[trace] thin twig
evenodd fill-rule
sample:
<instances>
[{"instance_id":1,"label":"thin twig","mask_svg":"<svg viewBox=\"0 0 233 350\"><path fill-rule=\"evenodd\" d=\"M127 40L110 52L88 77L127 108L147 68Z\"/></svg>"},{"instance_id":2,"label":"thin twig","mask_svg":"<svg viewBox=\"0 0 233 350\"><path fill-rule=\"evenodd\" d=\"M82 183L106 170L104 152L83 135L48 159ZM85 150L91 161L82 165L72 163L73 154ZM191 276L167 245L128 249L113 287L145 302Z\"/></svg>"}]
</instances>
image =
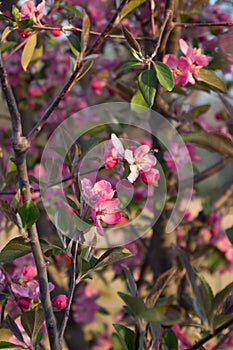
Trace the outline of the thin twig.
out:
<instances>
[{"instance_id":1,"label":"thin twig","mask_svg":"<svg viewBox=\"0 0 233 350\"><path fill-rule=\"evenodd\" d=\"M72 87L75 82L77 76L81 70L83 66L82 62L80 62L75 69L73 73L64 86L58 94L50 105L37 123L31 131L28 136L28 141L31 142L38 134L52 113L59 104L62 99L66 94ZM119 21L119 15L121 11L125 5L129 0L122 0L121 4L104 30L96 40L93 45L87 53L86 55L88 56L96 52L105 39L109 33Z\"/></svg>"},{"instance_id":2,"label":"thin twig","mask_svg":"<svg viewBox=\"0 0 233 350\"><path fill-rule=\"evenodd\" d=\"M76 285L77 265L77 260L78 244L78 240L77 242L76 240L74 253L72 261L72 271L70 285L68 298L68 302L66 307L65 312L62 323L61 328L59 334L59 339L60 345L62 348L62 342L64 334L66 328L70 313L71 306L73 299L75 289Z\"/></svg>"},{"instance_id":3,"label":"thin twig","mask_svg":"<svg viewBox=\"0 0 233 350\"><path fill-rule=\"evenodd\" d=\"M215 164L211 166L202 172L194 176L194 184L196 184L204 180L213 175L225 167L229 164L233 162L233 158L228 157L222 159Z\"/></svg>"},{"instance_id":4,"label":"thin twig","mask_svg":"<svg viewBox=\"0 0 233 350\"><path fill-rule=\"evenodd\" d=\"M198 341L192 346L187 349L188 350L196 350L200 348L200 347L211 339L213 338L224 330L226 329L233 324L233 317L231 318L223 323L223 324L215 328L213 332L209 334L202 338Z\"/></svg>"},{"instance_id":5,"label":"thin twig","mask_svg":"<svg viewBox=\"0 0 233 350\"><path fill-rule=\"evenodd\" d=\"M191 27L213 27L217 26L218 27L220 26L225 27L229 27L233 26L233 22L204 22L206 23L201 22L189 23L177 22L173 22L174 26L178 27L182 27L186 28Z\"/></svg>"}]
</instances>

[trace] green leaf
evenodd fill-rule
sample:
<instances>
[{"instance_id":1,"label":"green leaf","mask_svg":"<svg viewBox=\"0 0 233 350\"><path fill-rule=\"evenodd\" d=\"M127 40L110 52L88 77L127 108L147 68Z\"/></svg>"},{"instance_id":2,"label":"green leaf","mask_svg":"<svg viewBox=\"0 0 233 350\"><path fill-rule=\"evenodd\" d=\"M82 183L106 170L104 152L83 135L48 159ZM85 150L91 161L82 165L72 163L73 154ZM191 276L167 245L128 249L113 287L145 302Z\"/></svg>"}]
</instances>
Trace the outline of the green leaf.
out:
<instances>
[{"instance_id":1,"label":"green leaf","mask_svg":"<svg viewBox=\"0 0 233 350\"><path fill-rule=\"evenodd\" d=\"M122 26L122 30L125 37L129 45L133 52L135 52L137 54L142 54L140 45L137 41L133 36L129 30L124 26Z\"/></svg>"},{"instance_id":2,"label":"green leaf","mask_svg":"<svg viewBox=\"0 0 233 350\"><path fill-rule=\"evenodd\" d=\"M120 17L122 19L126 16L136 8L143 4L146 0L132 0L124 6L121 12Z\"/></svg>"},{"instance_id":3,"label":"green leaf","mask_svg":"<svg viewBox=\"0 0 233 350\"><path fill-rule=\"evenodd\" d=\"M212 71L205 69L200 69L198 75L201 81L209 85L210 89L214 91L217 91L225 93L227 92L227 88L225 82L221 79Z\"/></svg>"},{"instance_id":4,"label":"green leaf","mask_svg":"<svg viewBox=\"0 0 233 350\"><path fill-rule=\"evenodd\" d=\"M83 13L81 11L77 9L77 7L69 5L62 5L61 8L69 11L73 13L82 19L83 17Z\"/></svg>"},{"instance_id":5,"label":"green leaf","mask_svg":"<svg viewBox=\"0 0 233 350\"><path fill-rule=\"evenodd\" d=\"M90 21L89 16L85 13L84 17L83 18L82 26L81 43L81 55L83 56L87 48L88 43L90 34Z\"/></svg>"},{"instance_id":6,"label":"green leaf","mask_svg":"<svg viewBox=\"0 0 233 350\"><path fill-rule=\"evenodd\" d=\"M230 228L226 229L226 233L228 238L233 245L233 226Z\"/></svg>"},{"instance_id":7,"label":"green leaf","mask_svg":"<svg viewBox=\"0 0 233 350\"><path fill-rule=\"evenodd\" d=\"M209 110L210 106L210 104L203 104L205 105L201 105L193 108L190 112L192 116L192 117L196 118L203 114L204 114Z\"/></svg>"},{"instance_id":8,"label":"green leaf","mask_svg":"<svg viewBox=\"0 0 233 350\"><path fill-rule=\"evenodd\" d=\"M135 335L133 331L125 326L120 324L113 324L113 326L117 332L120 339L123 345L126 350L133 350L136 348L134 347L135 341Z\"/></svg>"},{"instance_id":9,"label":"green leaf","mask_svg":"<svg viewBox=\"0 0 233 350\"><path fill-rule=\"evenodd\" d=\"M68 36L69 43L71 51L75 54L74 55L78 57L80 54L81 47L80 42L78 38L75 34L72 34Z\"/></svg>"},{"instance_id":10,"label":"green leaf","mask_svg":"<svg viewBox=\"0 0 233 350\"><path fill-rule=\"evenodd\" d=\"M139 74L138 81L139 88L143 96L143 97L147 104L150 109L153 105L156 92L156 87L155 89L156 83L156 76L154 70L146 70Z\"/></svg>"},{"instance_id":11,"label":"green leaf","mask_svg":"<svg viewBox=\"0 0 233 350\"><path fill-rule=\"evenodd\" d=\"M222 290L215 295L213 302L213 314L215 314L215 312L223 302L224 301L226 297L230 295L233 289L233 282L232 282L229 284Z\"/></svg>"},{"instance_id":12,"label":"green leaf","mask_svg":"<svg viewBox=\"0 0 233 350\"><path fill-rule=\"evenodd\" d=\"M17 344L17 345L13 343L5 341L0 341L0 349L14 348L15 349L16 347L21 349L25 349L25 347Z\"/></svg>"},{"instance_id":13,"label":"green leaf","mask_svg":"<svg viewBox=\"0 0 233 350\"><path fill-rule=\"evenodd\" d=\"M145 314L148 309L147 309L145 304L141 298L128 295L124 293L120 292L118 292L118 294L123 300L126 304L132 311L135 316L140 318L144 317L141 315Z\"/></svg>"},{"instance_id":14,"label":"green leaf","mask_svg":"<svg viewBox=\"0 0 233 350\"><path fill-rule=\"evenodd\" d=\"M35 308L31 310L23 313L21 317L21 322L27 334L33 342L35 341L38 333L44 321L44 317L43 310L41 309Z\"/></svg>"},{"instance_id":15,"label":"green leaf","mask_svg":"<svg viewBox=\"0 0 233 350\"><path fill-rule=\"evenodd\" d=\"M122 341L120 337L117 333L112 333L111 338L111 349L114 350L127 350L122 343Z\"/></svg>"},{"instance_id":16,"label":"green leaf","mask_svg":"<svg viewBox=\"0 0 233 350\"><path fill-rule=\"evenodd\" d=\"M174 87L174 82L172 73L169 67L165 64L161 62L155 62L154 64L157 75L158 80L161 85L169 91L171 91Z\"/></svg>"},{"instance_id":17,"label":"green leaf","mask_svg":"<svg viewBox=\"0 0 233 350\"><path fill-rule=\"evenodd\" d=\"M32 200L28 200L20 207L18 211L22 221L23 227L24 229L28 229L36 222L39 217L39 210L35 204Z\"/></svg>"},{"instance_id":18,"label":"green leaf","mask_svg":"<svg viewBox=\"0 0 233 350\"><path fill-rule=\"evenodd\" d=\"M16 22L20 21L20 13L18 8L14 5L12 5L12 10L11 12L13 20Z\"/></svg>"},{"instance_id":19,"label":"green leaf","mask_svg":"<svg viewBox=\"0 0 233 350\"><path fill-rule=\"evenodd\" d=\"M140 113L145 112L148 108L147 104L140 90L137 90L135 94L133 96L131 100L131 110L135 112Z\"/></svg>"},{"instance_id":20,"label":"green leaf","mask_svg":"<svg viewBox=\"0 0 233 350\"><path fill-rule=\"evenodd\" d=\"M136 61L129 61L127 62L126 62L118 69L123 70L128 69L133 67L141 65L141 63Z\"/></svg>"},{"instance_id":21,"label":"green leaf","mask_svg":"<svg viewBox=\"0 0 233 350\"><path fill-rule=\"evenodd\" d=\"M34 24L34 22L32 18L28 18L30 19L23 20L18 22L19 29L20 28L24 29L32 27Z\"/></svg>"},{"instance_id":22,"label":"green leaf","mask_svg":"<svg viewBox=\"0 0 233 350\"><path fill-rule=\"evenodd\" d=\"M0 253L0 263L11 262L16 259L30 253L31 252L31 248L30 243L26 243L23 238L24 237L16 237L8 242L4 247ZM45 242L41 242L41 247L43 248L48 247L48 243Z\"/></svg>"},{"instance_id":23,"label":"green leaf","mask_svg":"<svg viewBox=\"0 0 233 350\"><path fill-rule=\"evenodd\" d=\"M177 350L178 348L178 340L175 333L170 329L166 328L168 329L164 329L163 331L161 343L166 345L167 349L168 350Z\"/></svg>"},{"instance_id":24,"label":"green leaf","mask_svg":"<svg viewBox=\"0 0 233 350\"><path fill-rule=\"evenodd\" d=\"M97 261L94 267L95 270L100 267L102 268L107 266L117 261L124 259L133 255L130 251L123 247L118 247L116 248L108 249Z\"/></svg>"},{"instance_id":25,"label":"green leaf","mask_svg":"<svg viewBox=\"0 0 233 350\"><path fill-rule=\"evenodd\" d=\"M26 71L29 64L32 58L34 51L36 47L37 41L37 34L33 34L25 40L27 40L22 53L21 59L21 63L24 70L25 71Z\"/></svg>"},{"instance_id":26,"label":"green leaf","mask_svg":"<svg viewBox=\"0 0 233 350\"><path fill-rule=\"evenodd\" d=\"M183 136L183 140L186 142L190 142L196 144L196 145L211 151L216 152L217 152L226 156L233 156L233 144L231 140L226 136L220 133L216 132L207 132L202 129L200 129L200 131L188 134Z\"/></svg>"},{"instance_id":27,"label":"green leaf","mask_svg":"<svg viewBox=\"0 0 233 350\"><path fill-rule=\"evenodd\" d=\"M7 315L6 318L6 324L7 326L18 340L23 343L24 341L22 334L16 323L10 315Z\"/></svg>"},{"instance_id":28,"label":"green leaf","mask_svg":"<svg viewBox=\"0 0 233 350\"><path fill-rule=\"evenodd\" d=\"M12 27L9 26L5 27L5 28L2 33L1 38L1 42L3 42L7 39L8 35L12 32Z\"/></svg>"},{"instance_id":29,"label":"green leaf","mask_svg":"<svg viewBox=\"0 0 233 350\"><path fill-rule=\"evenodd\" d=\"M194 298L193 299L193 306L196 313L200 318L203 322L207 320L207 315L205 307L205 303L203 299L203 297L200 286L200 281L196 272L193 268L189 261L187 254L181 249L177 247L176 249L178 253L181 263L185 269L187 273L187 278L192 288Z\"/></svg>"},{"instance_id":30,"label":"green leaf","mask_svg":"<svg viewBox=\"0 0 233 350\"><path fill-rule=\"evenodd\" d=\"M5 51L12 49L10 48L14 47L16 42L12 41L8 41L4 43L1 43L0 49L1 53L7 52Z\"/></svg>"}]
</instances>

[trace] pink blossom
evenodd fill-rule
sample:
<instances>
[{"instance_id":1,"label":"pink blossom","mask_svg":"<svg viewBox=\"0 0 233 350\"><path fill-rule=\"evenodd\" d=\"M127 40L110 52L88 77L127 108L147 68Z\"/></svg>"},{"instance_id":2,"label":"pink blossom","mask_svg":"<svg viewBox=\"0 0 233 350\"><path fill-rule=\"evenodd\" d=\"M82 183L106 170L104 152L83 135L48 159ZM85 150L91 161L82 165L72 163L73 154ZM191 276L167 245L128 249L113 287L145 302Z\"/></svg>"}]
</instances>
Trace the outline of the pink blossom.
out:
<instances>
[{"instance_id":1,"label":"pink blossom","mask_svg":"<svg viewBox=\"0 0 233 350\"><path fill-rule=\"evenodd\" d=\"M181 168L190 161L190 159L194 162L200 161L200 157L196 154L196 148L192 144L188 143L185 144L173 141L169 143L168 148L172 150L173 151L172 155L169 151L164 151L164 158L166 166L168 167L171 172L174 172L177 168ZM188 157L187 150L188 150L190 158Z\"/></svg>"},{"instance_id":2,"label":"pink blossom","mask_svg":"<svg viewBox=\"0 0 233 350\"><path fill-rule=\"evenodd\" d=\"M82 192L84 199L86 202L92 204L90 205L95 205L95 203L100 202L114 198L113 197L115 192L112 188L112 187L111 183L105 180L101 180L97 182L93 185L91 181L92 180L86 179L88 178L83 178L81 181L82 191L84 192Z\"/></svg>"},{"instance_id":3,"label":"pink blossom","mask_svg":"<svg viewBox=\"0 0 233 350\"><path fill-rule=\"evenodd\" d=\"M94 208L92 208L92 218L96 225L97 231L99 235L103 236L104 234L101 221L107 224L115 224L121 221L121 214L119 211L118 207L120 203L119 199L117 198L113 198L111 199L106 200L96 203L96 204Z\"/></svg>"},{"instance_id":4,"label":"pink blossom","mask_svg":"<svg viewBox=\"0 0 233 350\"><path fill-rule=\"evenodd\" d=\"M35 6L34 2L31 0L27 0L22 6L20 14L20 19L23 20L30 18L32 18L35 20L33 21L41 20L43 17L43 13L45 6L45 0L44 0L37 6Z\"/></svg>"},{"instance_id":5,"label":"pink blossom","mask_svg":"<svg viewBox=\"0 0 233 350\"><path fill-rule=\"evenodd\" d=\"M109 335L97 335L96 340L95 338L95 343L91 348L91 350L111 350L112 348L112 344L111 339Z\"/></svg>"},{"instance_id":6,"label":"pink blossom","mask_svg":"<svg viewBox=\"0 0 233 350\"><path fill-rule=\"evenodd\" d=\"M23 282L22 284L14 283L11 284L11 288L16 297L20 298L22 297L31 299L38 298L40 297L39 282L35 280L31 280L27 282ZM50 293L54 288L54 286L50 281L49 283L49 289Z\"/></svg>"},{"instance_id":7,"label":"pink blossom","mask_svg":"<svg viewBox=\"0 0 233 350\"><path fill-rule=\"evenodd\" d=\"M195 82L190 73L190 64L188 60L184 57L177 58L174 54L168 54L163 57L163 63L167 65L172 71L175 85L180 84L184 87L189 81L192 85Z\"/></svg>"},{"instance_id":8,"label":"pink blossom","mask_svg":"<svg viewBox=\"0 0 233 350\"><path fill-rule=\"evenodd\" d=\"M152 169L152 168L156 163L156 159L154 155L150 154L149 155L150 149L151 148L147 145L142 145L138 147L133 151L129 149L128 148L125 152L125 158L130 165L130 171L131 171L128 177L127 177L130 182L134 183L140 174L142 181L146 183L151 185L155 183L155 181L158 181L160 176L159 171L156 169Z\"/></svg>"},{"instance_id":9,"label":"pink blossom","mask_svg":"<svg viewBox=\"0 0 233 350\"><path fill-rule=\"evenodd\" d=\"M190 63L200 67L207 66L209 62L209 58L206 55L202 54L201 53L201 49L199 48L193 48L189 46L188 45L183 39L180 39L179 42L180 48L182 52L186 57L189 61Z\"/></svg>"},{"instance_id":10,"label":"pink blossom","mask_svg":"<svg viewBox=\"0 0 233 350\"><path fill-rule=\"evenodd\" d=\"M30 265L28 266L24 266L22 270L22 275L24 278L24 279L28 281L33 279L33 278L36 274L36 270L35 266L30 266Z\"/></svg>"},{"instance_id":11,"label":"pink blossom","mask_svg":"<svg viewBox=\"0 0 233 350\"><path fill-rule=\"evenodd\" d=\"M52 299L52 303L53 307L57 308L57 309L61 310L65 308L66 308L67 303L68 299L66 295L62 294L58 295Z\"/></svg>"}]
</instances>

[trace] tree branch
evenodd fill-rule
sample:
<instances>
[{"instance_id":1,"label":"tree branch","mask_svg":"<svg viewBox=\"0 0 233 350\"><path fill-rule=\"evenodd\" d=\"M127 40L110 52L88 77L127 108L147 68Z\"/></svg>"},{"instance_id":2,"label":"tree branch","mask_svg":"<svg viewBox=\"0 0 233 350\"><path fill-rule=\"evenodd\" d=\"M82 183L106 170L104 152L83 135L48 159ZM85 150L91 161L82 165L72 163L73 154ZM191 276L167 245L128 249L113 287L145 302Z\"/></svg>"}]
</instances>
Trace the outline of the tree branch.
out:
<instances>
[{"instance_id":1,"label":"tree branch","mask_svg":"<svg viewBox=\"0 0 233 350\"><path fill-rule=\"evenodd\" d=\"M28 141L31 142L35 138L42 128L52 113L59 104L62 99L66 94L72 87L75 81L83 66L83 62L80 62L75 69L73 73L59 93L40 119L35 126L31 131L28 136ZM125 5L129 0L122 0L122 1L116 12L111 19L107 25L105 29L99 36L94 43L90 49L86 54L86 57L96 52L101 44L102 44L104 40L110 32L119 21L119 16L122 10Z\"/></svg>"},{"instance_id":2,"label":"tree branch","mask_svg":"<svg viewBox=\"0 0 233 350\"><path fill-rule=\"evenodd\" d=\"M233 317L231 318L223 323L223 324L215 328L213 332L209 334L202 338L194 344L194 345L187 349L188 350L196 350L200 349L200 347L211 339L213 338L224 330L226 329L233 324Z\"/></svg>"},{"instance_id":3,"label":"tree branch","mask_svg":"<svg viewBox=\"0 0 233 350\"><path fill-rule=\"evenodd\" d=\"M26 161L26 152L28 148L28 143L25 137L22 136L22 130L21 117L8 79L6 70L5 70L1 56L0 57L0 78L4 95L6 99L8 107L11 117L13 138L12 136L12 144L15 155L14 161L17 167L18 178L20 184L21 194L24 202L31 200L31 196ZM28 231L29 238L32 251L37 269L39 286L40 286L40 297L43 309L51 350L60 350L55 317L53 312L48 284L48 278L46 265L41 248L35 223Z\"/></svg>"}]
</instances>

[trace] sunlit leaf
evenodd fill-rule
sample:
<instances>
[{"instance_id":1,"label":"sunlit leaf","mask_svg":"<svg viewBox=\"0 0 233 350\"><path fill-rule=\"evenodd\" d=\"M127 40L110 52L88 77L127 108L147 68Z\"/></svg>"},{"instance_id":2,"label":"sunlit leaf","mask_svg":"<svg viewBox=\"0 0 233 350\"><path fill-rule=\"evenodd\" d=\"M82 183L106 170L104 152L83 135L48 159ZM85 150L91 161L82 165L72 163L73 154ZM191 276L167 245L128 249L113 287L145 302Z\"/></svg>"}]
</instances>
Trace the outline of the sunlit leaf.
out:
<instances>
[{"instance_id":1,"label":"sunlit leaf","mask_svg":"<svg viewBox=\"0 0 233 350\"><path fill-rule=\"evenodd\" d=\"M28 66L31 61L34 51L36 47L37 41L37 34L32 34L31 36L26 39L26 43L23 50L21 58L21 63L24 70L25 71L26 71Z\"/></svg>"},{"instance_id":2,"label":"sunlit leaf","mask_svg":"<svg viewBox=\"0 0 233 350\"><path fill-rule=\"evenodd\" d=\"M12 5L12 10L11 12L13 20L16 22L20 21L20 13L18 8L14 5Z\"/></svg>"},{"instance_id":3,"label":"sunlit leaf","mask_svg":"<svg viewBox=\"0 0 233 350\"><path fill-rule=\"evenodd\" d=\"M135 94L133 96L131 100L131 110L133 110L135 112L140 113L145 112L148 108L147 104L140 90L137 90Z\"/></svg>"},{"instance_id":4,"label":"sunlit leaf","mask_svg":"<svg viewBox=\"0 0 233 350\"><path fill-rule=\"evenodd\" d=\"M82 26L81 43L81 50L82 54L84 54L87 48L88 42L89 42L90 30L90 21L89 16L85 13L84 17L83 18Z\"/></svg>"},{"instance_id":5,"label":"sunlit leaf","mask_svg":"<svg viewBox=\"0 0 233 350\"><path fill-rule=\"evenodd\" d=\"M199 73L198 75L201 81L209 85L209 86L212 90L221 92L225 93L227 92L227 88L225 82L216 75L213 71L205 69L200 69Z\"/></svg>"},{"instance_id":6,"label":"sunlit leaf","mask_svg":"<svg viewBox=\"0 0 233 350\"><path fill-rule=\"evenodd\" d=\"M122 26L122 30L125 37L131 49L135 51L137 53L141 53L141 49L140 45L137 41L133 36L129 30L124 26Z\"/></svg>"},{"instance_id":7,"label":"sunlit leaf","mask_svg":"<svg viewBox=\"0 0 233 350\"><path fill-rule=\"evenodd\" d=\"M146 0L131 0L130 2L126 4L121 12L120 17L122 19L126 16L136 8L143 4Z\"/></svg>"}]
</instances>

